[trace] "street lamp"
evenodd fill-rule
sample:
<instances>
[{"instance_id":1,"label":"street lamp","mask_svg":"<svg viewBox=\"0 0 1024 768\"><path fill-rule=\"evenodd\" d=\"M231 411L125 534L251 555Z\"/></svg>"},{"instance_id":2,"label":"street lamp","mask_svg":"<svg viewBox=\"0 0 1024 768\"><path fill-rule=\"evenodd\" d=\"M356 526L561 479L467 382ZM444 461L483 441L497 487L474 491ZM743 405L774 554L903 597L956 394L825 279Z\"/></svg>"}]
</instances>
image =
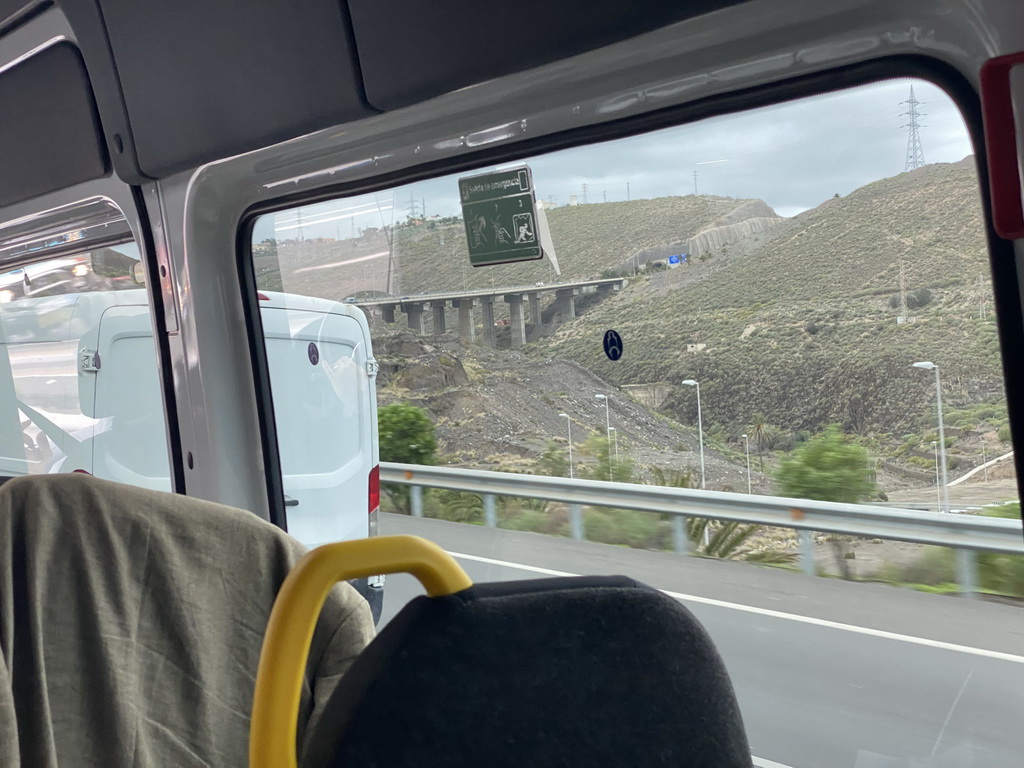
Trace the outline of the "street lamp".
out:
<instances>
[{"instance_id":1,"label":"street lamp","mask_svg":"<svg viewBox=\"0 0 1024 768\"><path fill-rule=\"evenodd\" d=\"M606 430L609 452L610 454L611 444L611 434L609 408L609 401L606 395L602 394L595 394L596 399L604 401L606 413ZM609 460L609 481L613 480L612 464Z\"/></svg>"},{"instance_id":2,"label":"street lamp","mask_svg":"<svg viewBox=\"0 0 1024 768\"><path fill-rule=\"evenodd\" d=\"M950 512L948 493L947 464L945 450L944 428L942 411L940 375L938 366L931 362L914 362L912 367L928 370L933 370L935 374L936 398L937 405L940 461L942 477L942 509L946 512Z\"/></svg>"},{"instance_id":3,"label":"street lamp","mask_svg":"<svg viewBox=\"0 0 1024 768\"><path fill-rule=\"evenodd\" d=\"M566 419L568 434L568 459L570 475L570 479L573 479L574 475L572 455L571 424L571 420L568 414L564 413L560 413L559 416Z\"/></svg>"},{"instance_id":4,"label":"street lamp","mask_svg":"<svg viewBox=\"0 0 1024 768\"><path fill-rule=\"evenodd\" d=\"M931 445L933 449L935 468L935 475L937 499L937 505L940 510L942 509L941 488L939 478L939 457L937 449L937 441L931 441Z\"/></svg>"},{"instance_id":5,"label":"street lamp","mask_svg":"<svg viewBox=\"0 0 1024 768\"><path fill-rule=\"evenodd\" d=\"M700 455L701 481L701 489L705 489L705 469L701 406L699 383L692 379L688 379L681 382L682 385L689 386L695 386L697 395L698 420Z\"/></svg>"},{"instance_id":6,"label":"street lamp","mask_svg":"<svg viewBox=\"0 0 1024 768\"><path fill-rule=\"evenodd\" d=\"M610 428L610 432L613 433L614 445L614 455L615 465L617 468L618 460L617 437L617 428Z\"/></svg>"},{"instance_id":7,"label":"street lamp","mask_svg":"<svg viewBox=\"0 0 1024 768\"><path fill-rule=\"evenodd\" d=\"M747 470L747 476L748 494L751 494L751 474L750 465L749 442L748 434L743 434L742 436L745 441L746 464Z\"/></svg>"}]
</instances>

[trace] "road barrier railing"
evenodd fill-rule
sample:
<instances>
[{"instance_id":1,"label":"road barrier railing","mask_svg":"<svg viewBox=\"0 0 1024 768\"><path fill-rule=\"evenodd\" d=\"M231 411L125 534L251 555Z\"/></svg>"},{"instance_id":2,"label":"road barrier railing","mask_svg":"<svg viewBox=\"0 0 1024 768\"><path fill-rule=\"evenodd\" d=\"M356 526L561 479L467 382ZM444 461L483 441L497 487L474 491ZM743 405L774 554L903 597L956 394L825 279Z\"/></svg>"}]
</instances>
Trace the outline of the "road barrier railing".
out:
<instances>
[{"instance_id":1,"label":"road barrier railing","mask_svg":"<svg viewBox=\"0 0 1024 768\"><path fill-rule=\"evenodd\" d=\"M686 518L703 518L791 529L800 532L800 565L807 574L815 574L812 532L829 533L942 546L956 549L958 579L965 594L973 595L977 588L976 552L1024 555L1024 538L1020 521L1006 519L877 506L633 484L562 478L456 468L390 463L381 463L380 482L409 486L413 515L423 516L422 488L440 488L479 495L483 500L485 526L497 527L496 499L502 497L531 498L563 503L569 506L570 532L574 539L584 539L583 507L621 508L671 516L675 551L688 554L691 546L685 532Z\"/></svg>"}]
</instances>

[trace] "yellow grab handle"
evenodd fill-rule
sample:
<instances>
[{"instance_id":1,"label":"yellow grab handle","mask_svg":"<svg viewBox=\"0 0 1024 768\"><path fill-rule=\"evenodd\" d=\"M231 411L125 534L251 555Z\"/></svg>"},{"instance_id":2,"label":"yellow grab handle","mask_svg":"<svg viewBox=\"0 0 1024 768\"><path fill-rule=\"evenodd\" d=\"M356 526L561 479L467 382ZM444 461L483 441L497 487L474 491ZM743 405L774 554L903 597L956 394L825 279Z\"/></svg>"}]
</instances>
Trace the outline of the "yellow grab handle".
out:
<instances>
[{"instance_id":1,"label":"yellow grab handle","mask_svg":"<svg viewBox=\"0 0 1024 768\"><path fill-rule=\"evenodd\" d=\"M257 673L249 744L250 768L296 768L297 722L304 674L315 626L327 596L336 581L408 571L421 582L431 597L452 594L472 586L471 580L454 560L436 544L416 536L401 535L342 542L322 546L307 553L287 576L276 599L267 627Z\"/></svg>"}]
</instances>

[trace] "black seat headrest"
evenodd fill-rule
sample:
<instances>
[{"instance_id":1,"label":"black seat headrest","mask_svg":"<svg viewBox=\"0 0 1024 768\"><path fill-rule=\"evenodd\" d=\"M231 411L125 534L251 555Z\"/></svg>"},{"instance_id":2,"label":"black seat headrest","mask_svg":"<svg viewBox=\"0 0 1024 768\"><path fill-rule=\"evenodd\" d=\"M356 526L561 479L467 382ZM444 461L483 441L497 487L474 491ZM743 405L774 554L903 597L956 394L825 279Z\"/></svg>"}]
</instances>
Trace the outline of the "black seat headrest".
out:
<instances>
[{"instance_id":1,"label":"black seat headrest","mask_svg":"<svg viewBox=\"0 0 1024 768\"><path fill-rule=\"evenodd\" d=\"M693 615L676 600L625 577L582 577L481 584L447 597L421 597L411 601L358 658L336 690L311 740L303 763L351 768L472 767L599 766L751 766L751 758L739 710L725 667L710 638Z\"/></svg>"}]
</instances>

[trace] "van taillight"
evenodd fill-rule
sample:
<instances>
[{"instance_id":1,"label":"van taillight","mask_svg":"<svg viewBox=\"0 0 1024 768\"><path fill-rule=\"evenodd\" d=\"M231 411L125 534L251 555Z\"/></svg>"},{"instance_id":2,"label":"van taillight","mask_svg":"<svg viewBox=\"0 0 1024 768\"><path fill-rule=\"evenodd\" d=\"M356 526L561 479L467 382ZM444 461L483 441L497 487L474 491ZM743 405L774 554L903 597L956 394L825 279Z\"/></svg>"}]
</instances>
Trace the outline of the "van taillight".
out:
<instances>
[{"instance_id":1,"label":"van taillight","mask_svg":"<svg viewBox=\"0 0 1024 768\"><path fill-rule=\"evenodd\" d=\"M258 300L263 301L270 301L269 297L262 293L263 292L258 292L257 295Z\"/></svg>"},{"instance_id":2,"label":"van taillight","mask_svg":"<svg viewBox=\"0 0 1024 768\"><path fill-rule=\"evenodd\" d=\"M372 468L369 474L368 511L371 514L379 508L380 504L380 488L379 465Z\"/></svg>"}]
</instances>

